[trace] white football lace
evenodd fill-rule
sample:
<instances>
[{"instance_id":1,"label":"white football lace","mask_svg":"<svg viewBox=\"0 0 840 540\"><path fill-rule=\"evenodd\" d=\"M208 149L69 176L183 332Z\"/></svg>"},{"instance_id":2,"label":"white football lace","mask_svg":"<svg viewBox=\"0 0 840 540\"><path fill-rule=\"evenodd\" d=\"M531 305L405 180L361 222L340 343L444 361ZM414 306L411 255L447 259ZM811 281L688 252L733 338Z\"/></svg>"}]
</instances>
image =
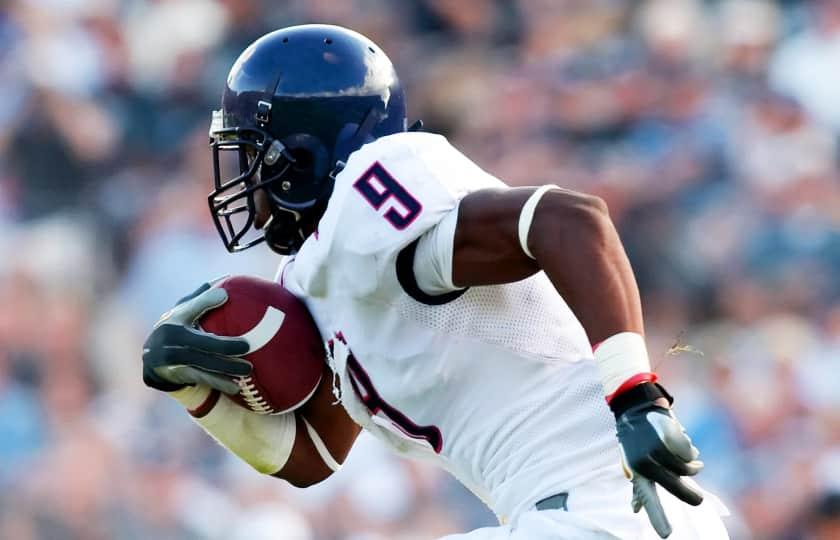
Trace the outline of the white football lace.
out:
<instances>
[{"instance_id":1,"label":"white football lace","mask_svg":"<svg viewBox=\"0 0 840 540\"><path fill-rule=\"evenodd\" d=\"M240 393L249 408L258 413L265 414L271 414L273 409L264 398L256 387L251 376L236 377L236 381L240 389Z\"/></svg>"}]
</instances>

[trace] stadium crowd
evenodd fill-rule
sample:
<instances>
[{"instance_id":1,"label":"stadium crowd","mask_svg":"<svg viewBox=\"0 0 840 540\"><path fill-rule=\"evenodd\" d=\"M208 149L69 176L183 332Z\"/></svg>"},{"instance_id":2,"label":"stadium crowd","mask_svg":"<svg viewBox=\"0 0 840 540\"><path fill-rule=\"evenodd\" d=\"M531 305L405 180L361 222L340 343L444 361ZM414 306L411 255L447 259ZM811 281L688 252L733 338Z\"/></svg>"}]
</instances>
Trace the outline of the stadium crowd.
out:
<instances>
[{"instance_id":1,"label":"stadium crowd","mask_svg":"<svg viewBox=\"0 0 840 540\"><path fill-rule=\"evenodd\" d=\"M351 0L2 0L0 9L0 360L0 539L186 539L395 540L423 539L493 523L483 505L442 472L397 459L363 436L341 474L305 491L253 472L218 447L169 399L142 386L139 347L151 324L172 302L207 279L231 272L272 276L277 259L265 249L227 255L213 228L205 201L212 182L206 132L228 68L248 43L276 27L312 21L342 24L363 32L388 51L406 85L411 115L449 138L484 168L514 185L553 183L596 193L607 199L636 269L645 302L649 348L707 465L700 482L721 495L733 514L728 523L734 539L840 539L840 151L840 1L680 0Z\"/></svg>"}]
</instances>

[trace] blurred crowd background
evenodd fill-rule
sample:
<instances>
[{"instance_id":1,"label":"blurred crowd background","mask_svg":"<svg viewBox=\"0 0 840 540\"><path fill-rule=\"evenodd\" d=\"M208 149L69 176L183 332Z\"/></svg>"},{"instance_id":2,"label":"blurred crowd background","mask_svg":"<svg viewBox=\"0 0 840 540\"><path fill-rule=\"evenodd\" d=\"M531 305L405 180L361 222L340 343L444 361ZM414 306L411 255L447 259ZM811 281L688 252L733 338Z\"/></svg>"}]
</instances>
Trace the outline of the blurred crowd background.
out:
<instances>
[{"instance_id":1,"label":"blurred crowd background","mask_svg":"<svg viewBox=\"0 0 840 540\"><path fill-rule=\"evenodd\" d=\"M369 438L361 439L343 472L317 487L301 491L253 472L229 456L191 423L175 402L141 386L139 345L160 313L203 281L229 272L272 276L277 260L265 248L228 256L212 227L206 205L211 179L207 129L228 69L243 47L271 29L303 22L336 22L367 34L389 52L407 88L411 118L444 135L487 170L517 186L551 182L605 196L635 266L644 297L650 350L707 465L701 480L727 502L734 539L840 539L840 1L656 0L289 0L1 0L0 5L0 401L0 539L188 539L415 540L494 523L488 510L443 473L398 460Z\"/></svg>"}]
</instances>

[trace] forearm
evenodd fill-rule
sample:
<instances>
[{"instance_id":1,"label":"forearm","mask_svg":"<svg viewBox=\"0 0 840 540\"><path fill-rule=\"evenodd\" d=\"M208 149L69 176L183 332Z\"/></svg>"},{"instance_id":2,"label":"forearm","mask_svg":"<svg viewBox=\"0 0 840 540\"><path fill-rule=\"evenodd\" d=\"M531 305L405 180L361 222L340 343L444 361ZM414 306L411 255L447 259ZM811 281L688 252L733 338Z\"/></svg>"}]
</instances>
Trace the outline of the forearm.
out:
<instances>
[{"instance_id":1,"label":"forearm","mask_svg":"<svg viewBox=\"0 0 840 540\"><path fill-rule=\"evenodd\" d=\"M595 345L614 335L624 332L644 333L640 296L632 269L617 232L609 216L605 203L598 198L561 190L554 190L546 194L535 212L528 240L529 247L540 268L545 272L583 326L591 343Z\"/></svg>"},{"instance_id":2,"label":"forearm","mask_svg":"<svg viewBox=\"0 0 840 540\"><path fill-rule=\"evenodd\" d=\"M639 293L628 259L603 201L595 197L553 186L549 191L526 188L477 192L463 198L459 208L459 218L454 240L452 271L454 283L460 286L483 285L518 281L542 269L581 323L593 347L599 346L595 353L606 395L610 396L628 380L644 382L646 372L653 381L643 336L643 326Z\"/></svg>"},{"instance_id":3,"label":"forearm","mask_svg":"<svg viewBox=\"0 0 840 540\"><path fill-rule=\"evenodd\" d=\"M217 391L201 386L190 386L169 394L187 408L194 421L219 443L256 470L264 474L276 474L286 465L292 453L296 437L296 421L294 412L281 415L260 415L245 409Z\"/></svg>"},{"instance_id":4,"label":"forearm","mask_svg":"<svg viewBox=\"0 0 840 540\"><path fill-rule=\"evenodd\" d=\"M201 386L190 386L169 394L186 408L196 423L223 446L259 472L281 478L298 487L304 487L320 482L339 469L362 428L351 420L342 406L336 402L332 392L332 372L325 366L322 380L312 397L300 409L280 415L262 415L241 407L224 395Z\"/></svg>"},{"instance_id":5,"label":"forearm","mask_svg":"<svg viewBox=\"0 0 840 540\"><path fill-rule=\"evenodd\" d=\"M528 236L519 240L526 242L529 253L546 273L584 327L593 349L607 401L613 403L613 398L642 383L656 382L656 376L652 371L644 337L640 296L633 272L615 227L610 219L605 202L596 197L555 189L545 195L546 200L536 207ZM656 388L647 384L631 393L631 398L641 391L643 399L656 399L664 395ZM623 407L622 399L614 403Z\"/></svg>"}]
</instances>

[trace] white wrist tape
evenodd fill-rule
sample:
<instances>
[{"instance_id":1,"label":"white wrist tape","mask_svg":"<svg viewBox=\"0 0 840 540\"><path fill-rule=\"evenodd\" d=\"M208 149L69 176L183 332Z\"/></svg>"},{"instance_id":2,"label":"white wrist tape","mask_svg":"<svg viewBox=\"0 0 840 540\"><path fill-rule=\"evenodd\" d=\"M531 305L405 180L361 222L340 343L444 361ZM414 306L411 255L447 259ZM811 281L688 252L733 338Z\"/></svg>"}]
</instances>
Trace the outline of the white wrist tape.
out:
<instances>
[{"instance_id":1,"label":"white wrist tape","mask_svg":"<svg viewBox=\"0 0 840 540\"><path fill-rule=\"evenodd\" d=\"M278 415L261 415L246 409L236 404L225 395L221 395L213 408L205 415L199 418L192 417L206 432L223 446L258 471L265 474L273 474L281 470L291 455L296 433L296 422L294 412ZM201 405L210 393L210 388L195 385L169 394L190 410Z\"/></svg>"},{"instance_id":2,"label":"white wrist tape","mask_svg":"<svg viewBox=\"0 0 840 540\"><path fill-rule=\"evenodd\" d=\"M193 411L203 404L211 392L211 387L200 385L194 385L192 386L188 386L176 391L167 393L172 397L189 411Z\"/></svg>"},{"instance_id":3,"label":"white wrist tape","mask_svg":"<svg viewBox=\"0 0 840 540\"><path fill-rule=\"evenodd\" d=\"M552 189L559 189L557 185L549 184L540 187L530 196L524 204L520 213L518 228L519 243L523 252L532 259L535 259L528 246L528 238L537 205L543 196Z\"/></svg>"},{"instance_id":4,"label":"white wrist tape","mask_svg":"<svg viewBox=\"0 0 840 540\"><path fill-rule=\"evenodd\" d=\"M625 381L638 374L651 372L651 367L644 339L640 334L632 332L622 332L608 338L599 344L594 351L594 355L606 397L611 396Z\"/></svg>"},{"instance_id":5,"label":"white wrist tape","mask_svg":"<svg viewBox=\"0 0 840 540\"><path fill-rule=\"evenodd\" d=\"M337 472L341 468L341 464L333 457L318 433L311 424L307 421L305 417L301 416L308 434L325 465L330 468L333 472Z\"/></svg>"}]
</instances>

